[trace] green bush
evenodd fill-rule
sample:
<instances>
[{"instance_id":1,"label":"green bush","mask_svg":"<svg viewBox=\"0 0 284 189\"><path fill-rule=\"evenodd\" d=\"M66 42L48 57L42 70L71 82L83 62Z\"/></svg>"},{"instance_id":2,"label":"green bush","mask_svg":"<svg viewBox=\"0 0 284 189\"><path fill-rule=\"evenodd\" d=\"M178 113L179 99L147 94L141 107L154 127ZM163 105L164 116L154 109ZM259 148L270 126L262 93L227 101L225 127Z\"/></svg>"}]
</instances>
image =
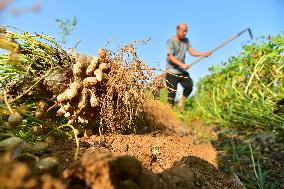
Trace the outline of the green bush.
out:
<instances>
[{"instance_id":1,"label":"green bush","mask_svg":"<svg viewBox=\"0 0 284 189\"><path fill-rule=\"evenodd\" d=\"M284 112L278 111L276 114L275 111L278 105L281 111L281 106L278 102L284 98L284 63L283 59L284 43L284 32L274 37L267 39L263 38L257 42L243 46L243 50L240 55L231 57L227 62L224 62L220 65L209 68L210 74L202 78L197 85L198 89L194 97L194 111L201 111L203 116L206 120L224 125L235 125L240 126L244 125L251 128L282 130L284 129Z\"/></svg>"}]
</instances>

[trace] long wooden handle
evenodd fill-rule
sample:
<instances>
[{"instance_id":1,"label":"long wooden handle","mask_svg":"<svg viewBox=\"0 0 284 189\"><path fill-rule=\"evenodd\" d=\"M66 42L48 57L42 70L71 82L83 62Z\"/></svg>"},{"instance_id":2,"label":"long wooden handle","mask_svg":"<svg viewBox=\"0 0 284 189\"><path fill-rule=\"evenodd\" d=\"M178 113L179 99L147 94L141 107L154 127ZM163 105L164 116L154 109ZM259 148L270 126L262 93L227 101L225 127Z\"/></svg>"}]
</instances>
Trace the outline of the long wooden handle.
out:
<instances>
[{"instance_id":1,"label":"long wooden handle","mask_svg":"<svg viewBox=\"0 0 284 189\"><path fill-rule=\"evenodd\" d=\"M251 38L251 39L253 38L252 33L250 29L251 28L246 28L246 29L238 33L227 40L215 48L210 51L210 53L213 53L227 44L233 40L241 35L246 31L248 31ZM201 57L189 64L189 68L190 67L197 63L207 57L203 56Z\"/></svg>"}]
</instances>

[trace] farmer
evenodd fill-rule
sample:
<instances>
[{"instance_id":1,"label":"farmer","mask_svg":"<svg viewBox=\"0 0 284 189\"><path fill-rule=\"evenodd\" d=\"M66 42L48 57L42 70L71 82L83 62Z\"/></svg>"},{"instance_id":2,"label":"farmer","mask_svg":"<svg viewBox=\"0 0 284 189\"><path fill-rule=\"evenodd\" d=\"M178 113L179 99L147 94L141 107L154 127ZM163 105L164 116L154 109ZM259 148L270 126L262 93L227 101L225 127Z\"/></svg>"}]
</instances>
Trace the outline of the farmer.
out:
<instances>
[{"instance_id":1,"label":"farmer","mask_svg":"<svg viewBox=\"0 0 284 189\"><path fill-rule=\"evenodd\" d=\"M193 49L191 44L189 40L186 36L188 31L188 28L186 24L182 23L176 27L176 35L171 38L167 41L167 59L166 74L165 78L167 87L169 92L168 93L168 102L172 105L174 104L174 100L176 93L178 83L180 83L183 88L183 95L178 104L178 109L182 112L184 100L189 96L192 91L193 86L193 82L189 75L190 74L186 71L189 67L189 65L185 63L185 55L187 50L191 56L199 57L202 56L208 57L212 53L208 52L197 52Z\"/></svg>"}]
</instances>

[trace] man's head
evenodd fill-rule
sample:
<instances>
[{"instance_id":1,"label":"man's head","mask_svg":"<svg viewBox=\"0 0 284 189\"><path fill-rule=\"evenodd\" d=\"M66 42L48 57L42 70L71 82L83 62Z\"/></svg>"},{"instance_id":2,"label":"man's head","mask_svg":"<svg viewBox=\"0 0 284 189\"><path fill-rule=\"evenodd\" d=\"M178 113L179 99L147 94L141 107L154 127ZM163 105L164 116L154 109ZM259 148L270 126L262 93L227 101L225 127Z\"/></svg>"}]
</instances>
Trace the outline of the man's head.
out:
<instances>
[{"instance_id":1,"label":"man's head","mask_svg":"<svg viewBox=\"0 0 284 189\"><path fill-rule=\"evenodd\" d=\"M188 27L187 24L183 23L182 23L178 25L176 29L176 36L181 40L183 40L186 36L188 31Z\"/></svg>"}]
</instances>

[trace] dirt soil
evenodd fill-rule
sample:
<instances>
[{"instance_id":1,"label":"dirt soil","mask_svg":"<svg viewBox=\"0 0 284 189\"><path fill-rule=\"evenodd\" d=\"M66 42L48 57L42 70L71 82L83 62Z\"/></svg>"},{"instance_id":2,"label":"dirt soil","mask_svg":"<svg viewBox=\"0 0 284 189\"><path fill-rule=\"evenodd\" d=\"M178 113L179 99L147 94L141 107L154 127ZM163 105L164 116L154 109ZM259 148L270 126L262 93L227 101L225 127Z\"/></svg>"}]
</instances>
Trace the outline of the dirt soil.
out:
<instances>
[{"instance_id":1,"label":"dirt soil","mask_svg":"<svg viewBox=\"0 0 284 189\"><path fill-rule=\"evenodd\" d=\"M102 145L111 151L117 153L124 155L134 156L142 162L143 167L147 168L156 173L159 173L163 171L172 167L175 161L179 161L184 157L193 155L207 161L213 165L217 167L216 162L217 154L213 147L210 143L199 143L198 139L191 136L181 136L173 133L172 135L168 134L164 135L164 134L135 135L121 135L99 136L94 135L83 140L92 146L86 151L95 151Z\"/></svg>"},{"instance_id":2,"label":"dirt soil","mask_svg":"<svg viewBox=\"0 0 284 189\"><path fill-rule=\"evenodd\" d=\"M141 135L135 134L128 135L116 134L83 136L80 140L79 160L74 161L74 141L45 141L49 149L41 153L35 154L31 152L20 158L13 158L13 151L12 156L6 155L1 157L0 165L5 168L0 170L0 189L13 188L42 188L46 189L81 188L130 189L195 189L199 188L218 189L230 188L235 189L243 187L237 178L222 172L218 169L217 158L217 153L211 143L200 139L190 128L177 125L178 121L160 121L167 129L153 131L149 133ZM157 115L165 117L160 109ZM174 116L170 118L166 116L166 119L175 119ZM197 122L196 127L201 125Z\"/></svg>"}]
</instances>

